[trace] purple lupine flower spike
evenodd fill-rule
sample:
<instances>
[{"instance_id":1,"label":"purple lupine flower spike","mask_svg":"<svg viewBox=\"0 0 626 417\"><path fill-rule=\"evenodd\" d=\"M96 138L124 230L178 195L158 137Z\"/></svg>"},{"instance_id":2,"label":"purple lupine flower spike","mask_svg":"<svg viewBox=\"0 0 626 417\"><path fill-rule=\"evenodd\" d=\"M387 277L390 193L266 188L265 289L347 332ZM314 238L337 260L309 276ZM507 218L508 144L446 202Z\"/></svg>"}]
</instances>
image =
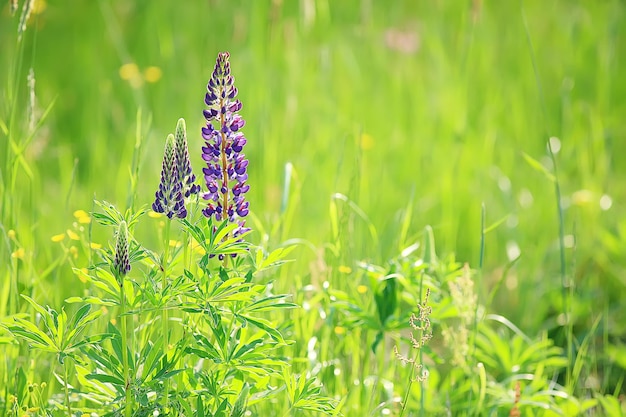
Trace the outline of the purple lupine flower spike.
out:
<instances>
[{"instance_id":1,"label":"purple lupine flower spike","mask_svg":"<svg viewBox=\"0 0 626 417\"><path fill-rule=\"evenodd\" d=\"M182 192L185 198L190 196L190 195L199 193L200 189L199 185L195 183L196 178L192 171L188 150L188 145L186 133L186 127L185 120L181 118L178 121L175 133L175 138L176 160L179 180L182 185Z\"/></svg>"},{"instance_id":2,"label":"purple lupine flower spike","mask_svg":"<svg viewBox=\"0 0 626 417\"><path fill-rule=\"evenodd\" d=\"M155 201L151 208L156 212L166 214L169 219L175 216L179 218L184 218L188 215L184 203L183 190L183 185L180 180L178 172L174 135L170 134L166 140L161 176L161 180L158 191L155 194Z\"/></svg>"},{"instance_id":3,"label":"purple lupine flower spike","mask_svg":"<svg viewBox=\"0 0 626 417\"><path fill-rule=\"evenodd\" d=\"M209 218L214 217L218 222L226 219L239 225L233 236L237 236L250 230L245 227L245 218L249 212L249 204L245 199L245 194L249 190L247 170L248 161L242 151L247 141L240 129L245 125L245 121L238 113L242 107L241 102L235 98L238 92L231 74L228 51L218 55L212 76L208 83L205 104L209 107L203 111L207 122L206 127L202 128L202 135L206 143L202 148L202 157L206 163L203 173L208 192L204 193L204 199L209 200L208 206L203 210L203 214ZM217 126L213 127L213 121Z\"/></svg>"},{"instance_id":4,"label":"purple lupine flower spike","mask_svg":"<svg viewBox=\"0 0 626 417\"><path fill-rule=\"evenodd\" d=\"M119 226L117 233L113 263L111 269L117 280L119 285L122 285L122 280L125 275L127 275L131 268L129 257L129 247L128 230L126 222L122 221Z\"/></svg>"}]
</instances>

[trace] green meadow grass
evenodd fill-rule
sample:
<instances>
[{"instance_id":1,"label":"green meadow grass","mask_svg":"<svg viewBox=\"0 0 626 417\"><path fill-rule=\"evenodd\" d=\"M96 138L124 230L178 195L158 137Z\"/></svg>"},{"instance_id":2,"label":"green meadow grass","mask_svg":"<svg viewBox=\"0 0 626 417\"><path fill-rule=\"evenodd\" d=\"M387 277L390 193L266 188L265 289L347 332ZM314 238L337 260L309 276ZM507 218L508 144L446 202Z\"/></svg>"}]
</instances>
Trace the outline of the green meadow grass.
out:
<instances>
[{"instance_id":1,"label":"green meadow grass","mask_svg":"<svg viewBox=\"0 0 626 417\"><path fill-rule=\"evenodd\" d=\"M8 3L0 7L0 323L9 323L15 313L35 314L18 293L60 310L68 297L87 295L90 290L70 269L89 266L89 249L70 250L73 241L53 242L52 237L80 227L75 210L95 211L94 198L115 204L122 211L152 203L159 180L164 139L182 116L187 122L192 166L200 174L204 94L218 51L229 51L248 141L252 242L270 251L288 243L299 243L279 272L260 277L304 308L272 317L295 345L284 350L296 371L316 374L324 395L339 400L339 410L348 416L401 415L399 401L410 390L408 415L510 415L517 379L531 392L556 391L554 407L545 411L531 394L521 404L523 415L622 415L617 397L624 394L626 299L626 162L626 99L626 4L617 0L591 2L545 1L278 1L108 2L38 2L19 41L20 10L11 18ZM442 291L433 301L431 351L443 350L443 331L459 324L446 321L455 302L446 283L469 263L480 308L477 321L467 324L472 340L470 367L459 374L445 360L426 361L431 374L427 382L409 384L410 370L394 357L392 346L408 334L408 322L385 335L374 354L369 350L377 335L345 306L356 301L368 312L381 310L374 297L380 277L395 268L413 284L400 295L398 320L425 295L402 251L419 242L414 256L428 257L426 225L431 225L439 262L432 276L441 280ZM24 369L31 383L48 381L61 394L62 386L42 365L51 359L15 346L9 333L1 331L0 410L5 410L16 369ZM534 386L517 373L516 349L526 351L550 339L563 350L556 353L544 346L527 372L546 383ZM147 247L159 247L158 220L146 218L133 233ZM111 243L111 229L84 224L83 242ZM251 407L252 415L302 415L279 402ZM35 110L29 108L28 72L34 73ZM573 412L573 401L597 400L589 410ZM524 337L503 332L505 317ZM489 371L484 387L480 368Z\"/></svg>"}]
</instances>

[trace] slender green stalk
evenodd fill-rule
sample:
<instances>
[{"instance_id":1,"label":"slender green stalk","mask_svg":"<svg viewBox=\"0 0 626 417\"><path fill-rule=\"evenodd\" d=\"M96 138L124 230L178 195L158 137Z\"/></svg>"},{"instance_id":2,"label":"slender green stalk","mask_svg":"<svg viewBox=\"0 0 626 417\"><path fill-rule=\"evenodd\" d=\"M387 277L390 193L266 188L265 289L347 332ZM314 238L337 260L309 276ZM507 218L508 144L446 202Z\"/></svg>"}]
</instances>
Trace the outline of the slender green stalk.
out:
<instances>
[{"instance_id":1,"label":"slender green stalk","mask_svg":"<svg viewBox=\"0 0 626 417\"><path fill-rule=\"evenodd\" d=\"M411 370L410 372L408 385L405 391L405 394L402 403L402 407L400 411L400 413L398 417L402 417L406 408L408 401L408 400L414 379L415 366L411 366ZM418 355L421 356L421 350L415 354L414 360L418 360ZM423 398L423 394L421 394L422 399ZM423 405L421 408L423 409ZM421 414L421 409L420 412Z\"/></svg>"},{"instance_id":2,"label":"slender green stalk","mask_svg":"<svg viewBox=\"0 0 626 417\"><path fill-rule=\"evenodd\" d=\"M416 364L423 364L423 353L421 348L416 351L411 363L411 369L408 383L402 403L402 407L400 413L398 417L402 417L407 406L409 397L413 383L415 380L414 376L416 368ZM424 395L426 387L425 385L426 379L419 375L417 377L420 383L420 410L419 415L424 417L425 409L425 395ZM417 336L417 340L422 340L424 334L424 330L420 330Z\"/></svg>"},{"instance_id":3,"label":"slender green stalk","mask_svg":"<svg viewBox=\"0 0 626 417\"><path fill-rule=\"evenodd\" d=\"M128 195L127 196L127 208L131 209L134 213L135 209L135 203L137 199L137 188L139 180L140 161L142 145L142 108L138 107L136 115L136 133L135 144L133 150L132 162L131 167L131 172Z\"/></svg>"},{"instance_id":4,"label":"slender green stalk","mask_svg":"<svg viewBox=\"0 0 626 417\"><path fill-rule=\"evenodd\" d=\"M128 342L127 323L128 317L126 314L126 300L123 280L120 286L120 310L121 330L122 350L123 372L125 387L125 395L126 399L125 412L125 417L132 417L133 401L130 376L128 352L129 347Z\"/></svg>"},{"instance_id":5,"label":"slender green stalk","mask_svg":"<svg viewBox=\"0 0 626 417\"><path fill-rule=\"evenodd\" d=\"M72 412L69 394L69 384L68 380L69 376L69 364L70 360L67 358L65 358L64 365L64 384L65 400L67 407L68 416L72 416Z\"/></svg>"},{"instance_id":6,"label":"slender green stalk","mask_svg":"<svg viewBox=\"0 0 626 417\"><path fill-rule=\"evenodd\" d=\"M168 275L170 239L171 219L167 218L165 221L164 233L163 237L165 246L164 249L162 265L162 296L165 297L165 290L167 286L167 281ZM169 338L168 313L166 305L164 304L161 312L162 328L164 341L163 346L163 355L167 358L169 347ZM168 407L169 387L169 380L166 378L164 385L163 407L166 412Z\"/></svg>"},{"instance_id":7,"label":"slender green stalk","mask_svg":"<svg viewBox=\"0 0 626 417\"><path fill-rule=\"evenodd\" d=\"M572 323L571 300L573 293L568 289L572 286L568 281L566 274L564 219L560 186L556 157L552 149L552 144L548 141L548 147L553 166L554 176L555 195L559 225L559 247L560 269L563 310L566 316L566 327L567 351L568 365L566 369L566 386L572 388L573 381L571 380L572 372L572 365L574 360L573 355L573 330Z\"/></svg>"},{"instance_id":8,"label":"slender green stalk","mask_svg":"<svg viewBox=\"0 0 626 417\"><path fill-rule=\"evenodd\" d=\"M482 276L482 271L484 262L486 231L486 207L484 201L481 205L481 210L480 249L477 276ZM476 355L476 345L478 321L478 314L479 304L477 301L474 310L472 336L472 340L471 344L472 348L470 359L472 368L474 365L474 359ZM471 404L473 400L473 390L469 390L469 403ZM478 408L473 410L474 415L480 412ZM477 287L480 288L480 286L477 282Z\"/></svg>"},{"instance_id":9,"label":"slender green stalk","mask_svg":"<svg viewBox=\"0 0 626 417\"><path fill-rule=\"evenodd\" d=\"M573 330L570 322L572 318L570 301L568 288L571 284L568 281L566 275L566 266L564 236L564 219L559 178L555 154L554 154L550 140L548 146L549 155L553 164L555 193L559 224L559 238L561 286L561 293L563 306L563 310L567 320L566 325L567 353L568 365L566 369L566 385L569 389L572 383L571 379L573 359ZM546 130L546 122L548 115L547 108L535 55L534 49L523 6L523 0L520 0L520 4L522 21L525 31L537 87L540 97L540 101L542 112L544 119L544 133Z\"/></svg>"}]
</instances>

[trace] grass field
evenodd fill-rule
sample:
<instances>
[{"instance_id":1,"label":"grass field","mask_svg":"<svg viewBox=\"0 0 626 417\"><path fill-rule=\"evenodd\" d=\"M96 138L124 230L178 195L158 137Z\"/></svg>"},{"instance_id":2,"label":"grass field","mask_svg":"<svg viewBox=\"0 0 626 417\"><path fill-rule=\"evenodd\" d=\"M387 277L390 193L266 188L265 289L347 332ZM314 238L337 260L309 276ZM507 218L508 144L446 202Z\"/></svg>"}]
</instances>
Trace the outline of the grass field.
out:
<instances>
[{"instance_id":1,"label":"grass field","mask_svg":"<svg viewBox=\"0 0 626 417\"><path fill-rule=\"evenodd\" d=\"M622 1L462 1L288 0L156 2L156 1L21 2L12 16L12 1L0 3L0 358L0 415L139 415L274 416L338 415L355 416L622 416L626 411L626 205L626 123L626 4ZM189 202L187 223L149 212L158 188L166 136L185 118L191 164L202 188L204 97L217 55L227 50L245 124L250 209L248 249L225 264L202 256L211 251L241 251L242 242L227 241L224 249L214 245L215 232L200 213L207 202ZM130 227L132 271L127 275L109 271L123 217ZM63 332L63 310L70 327Z\"/></svg>"}]
</instances>

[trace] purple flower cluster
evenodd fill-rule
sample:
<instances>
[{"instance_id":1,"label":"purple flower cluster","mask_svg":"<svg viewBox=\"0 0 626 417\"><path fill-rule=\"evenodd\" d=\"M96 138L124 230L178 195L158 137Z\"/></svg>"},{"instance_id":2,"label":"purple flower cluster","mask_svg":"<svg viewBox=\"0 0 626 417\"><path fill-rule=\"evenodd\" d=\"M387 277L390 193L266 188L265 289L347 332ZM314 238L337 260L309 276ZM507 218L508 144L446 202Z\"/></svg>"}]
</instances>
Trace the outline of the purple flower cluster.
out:
<instances>
[{"instance_id":1,"label":"purple flower cluster","mask_svg":"<svg viewBox=\"0 0 626 417\"><path fill-rule=\"evenodd\" d=\"M162 166L161 179L158 190L155 194L155 200L151 208L156 212L166 214L169 219L175 216L179 218L184 218L188 215L184 204L183 187L183 183L180 178L177 161L177 155L174 135L171 134L167 136Z\"/></svg>"},{"instance_id":2,"label":"purple flower cluster","mask_svg":"<svg viewBox=\"0 0 626 417\"><path fill-rule=\"evenodd\" d=\"M185 120L181 118L178 121L175 133L176 162L178 173L178 178L182 186L182 192L185 198L186 198L193 194L198 194L200 190L200 186L195 183L196 178L192 171L189 156Z\"/></svg>"},{"instance_id":3,"label":"purple flower cluster","mask_svg":"<svg viewBox=\"0 0 626 417\"><path fill-rule=\"evenodd\" d=\"M242 151L247 141L240 129L245 125L245 121L238 113L242 107L241 102L235 98L238 92L230 70L229 53L223 52L218 55L212 76L208 83L205 101L208 108L203 111L207 124L202 129L202 136L206 142L202 149L202 157L206 163L203 173L208 192L204 194L204 199L210 201L202 213L208 218L214 217L218 221L225 219L238 223L239 227L234 233L235 237L249 230L244 227L245 223L244 217L249 214L249 203L245 199L245 193L249 190L247 169L248 161ZM217 124L217 128L213 126L213 122Z\"/></svg>"},{"instance_id":4,"label":"purple flower cluster","mask_svg":"<svg viewBox=\"0 0 626 417\"><path fill-rule=\"evenodd\" d=\"M196 178L192 171L189 156L185 121L181 118L177 123L175 135L168 135L166 141L161 176L161 180L158 191L155 194L155 201L152 206L154 211L160 213L165 213L170 219L175 216L179 218L185 218L187 215L184 198L188 197L193 194L198 194L200 190L200 186L195 183Z\"/></svg>"}]
</instances>

